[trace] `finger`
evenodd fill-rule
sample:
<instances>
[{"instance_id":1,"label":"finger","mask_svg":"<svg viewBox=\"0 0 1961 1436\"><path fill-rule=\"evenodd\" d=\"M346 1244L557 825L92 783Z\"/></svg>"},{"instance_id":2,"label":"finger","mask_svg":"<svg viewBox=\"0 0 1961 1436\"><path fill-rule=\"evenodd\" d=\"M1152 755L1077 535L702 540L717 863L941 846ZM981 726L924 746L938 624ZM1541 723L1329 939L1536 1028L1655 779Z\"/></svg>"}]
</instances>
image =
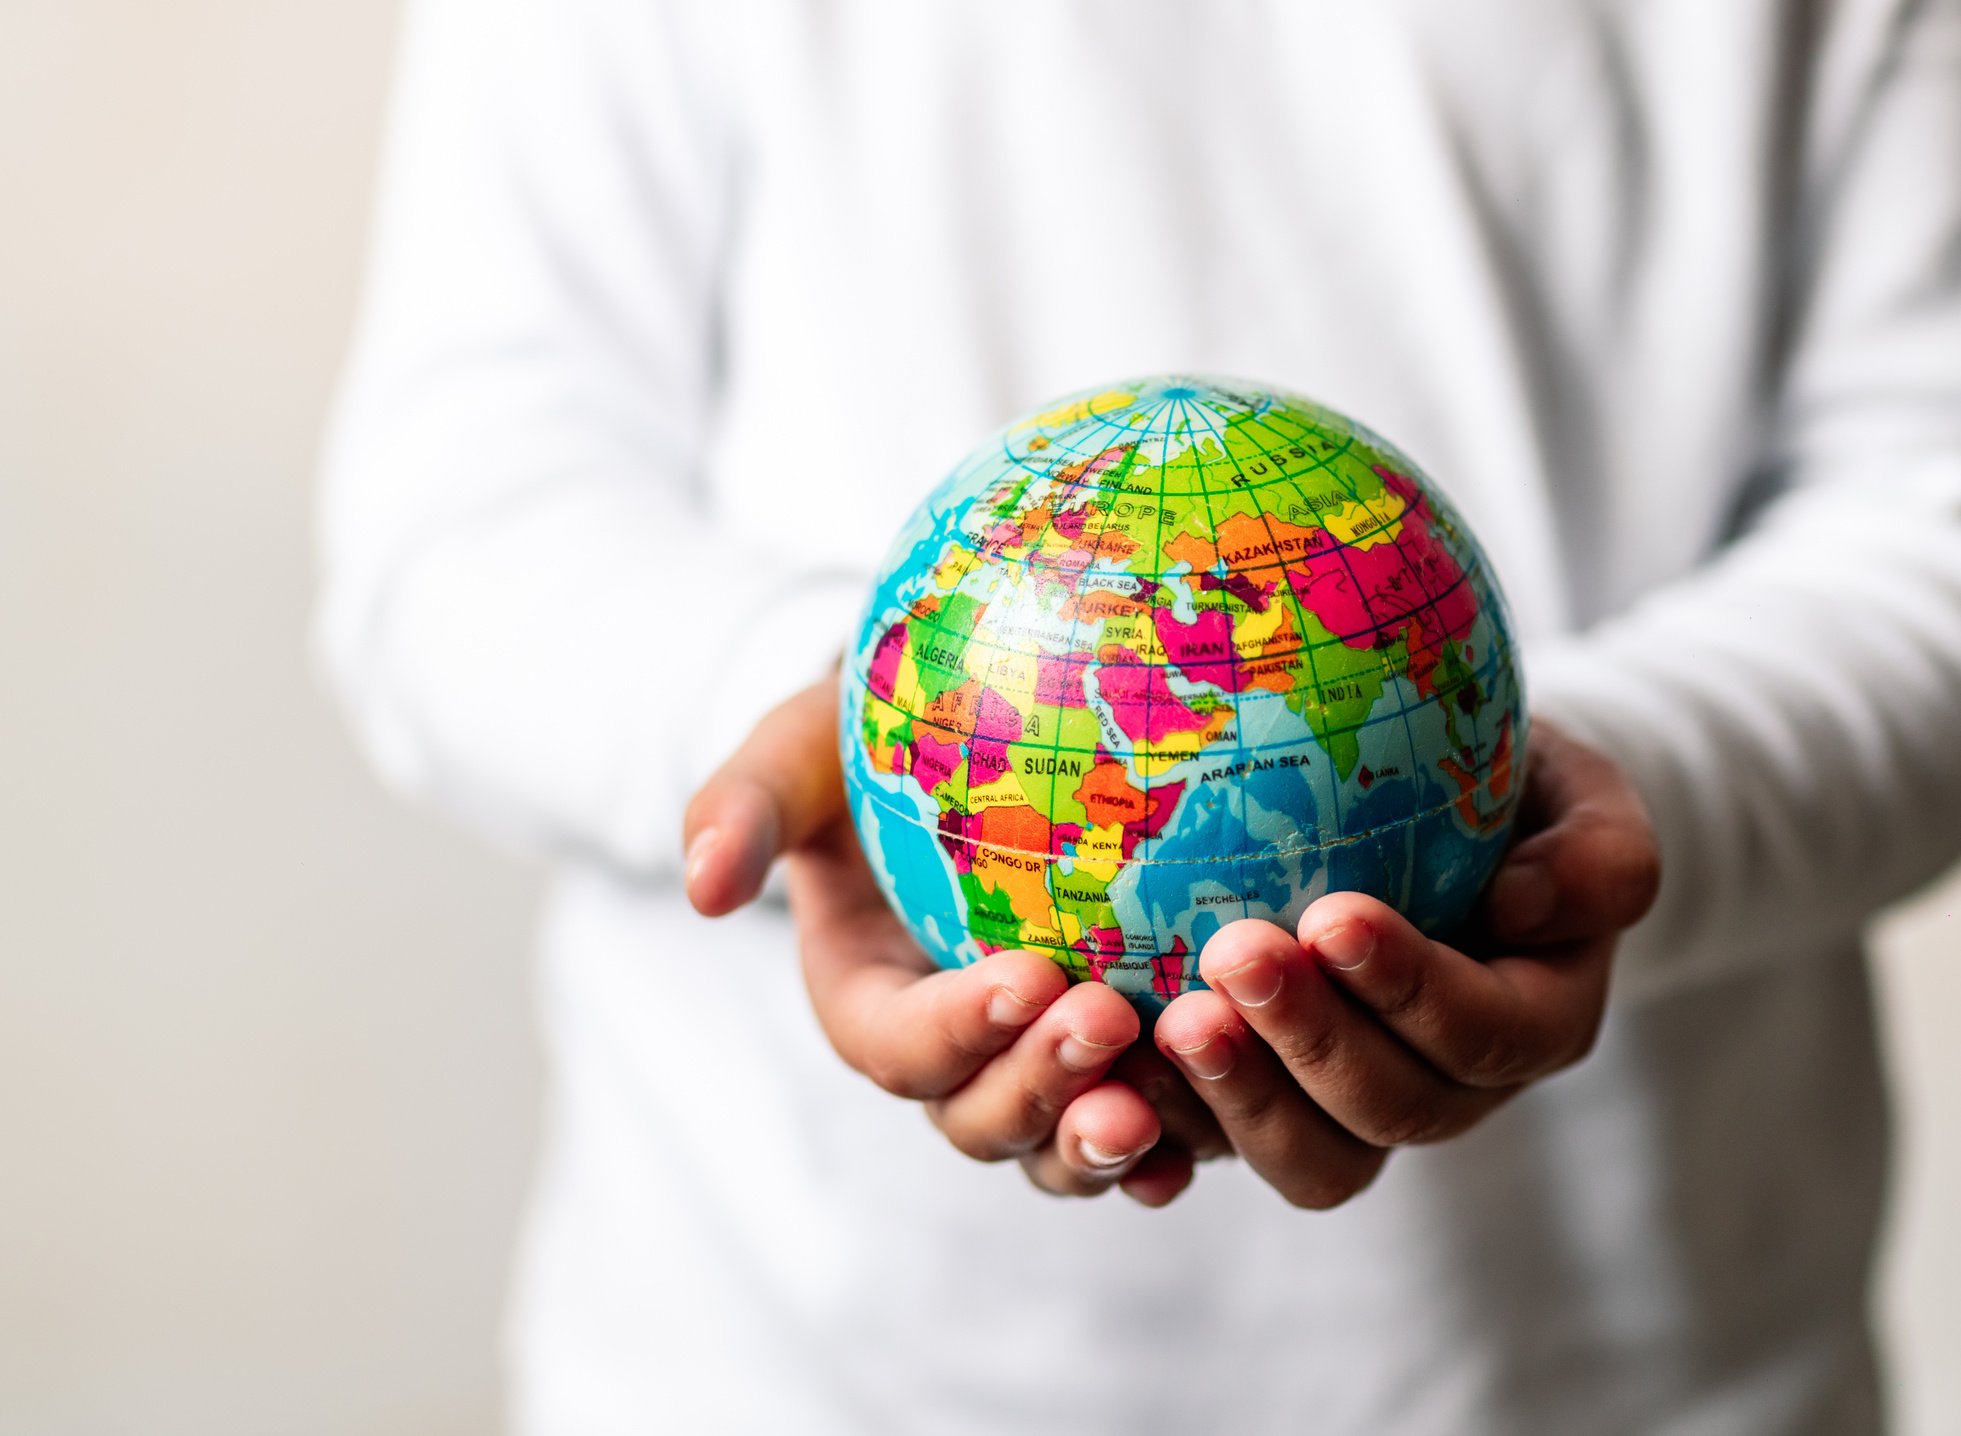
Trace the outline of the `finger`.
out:
<instances>
[{"instance_id":1,"label":"finger","mask_svg":"<svg viewBox=\"0 0 1961 1436\"><path fill-rule=\"evenodd\" d=\"M1605 1001L1612 942L1569 945L1541 955L1504 957L1483 963L1422 935L1391 907L1360 894L1340 892L1311 904L1300 923L1299 938L1326 976L1376 1015L1382 1023L1448 1078L1486 1091L1510 1088L1570 1065L1591 1049Z\"/></svg>"},{"instance_id":2,"label":"finger","mask_svg":"<svg viewBox=\"0 0 1961 1436\"><path fill-rule=\"evenodd\" d=\"M1098 983L1084 983L1065 992L999 1055L977 1067L968 1081L927 1107L932 1119L957 1149L981 1161L1000 1160L1030 1152L1053 1136L1065 1107L1100 1082L1124 1049L1136 1040L1140 1024L1134 1009L1119 993ZM1137 1154L1129 1145L1104 1146L1102 1152L1126 1158ZM1149 1104L1126 1086L1123 1090L1149 1114ZM1096 1129L1089 1139L1101 1143L1113 1134ZM1157 1136L1157 1119L1150 1117L1151 1141Z\"/></svg>"},{"instance_id":3,"label":"finger","mask_svg":"<svg viewBox=\"0 0 1961 1436\"><path fill-rule=\"evenodd\" d=\"M1389 1147L1434 1141L1458 1134L1486 1115L1507 1094L1474 1089L1448 1080L1408 1047L1371 1012L1332 983L1292 934L1268 922L1241 920L1218 931L1201 954L1200 973L1213 989L1228 999L1312 1101L1351 1134L1376 1147Z\"/></svg>"},{"instance_id":4,"label":"finger","mask_svg":"<svg viewBox=\"0 0 1961 1436\"><path fill-rule=\"evenodd\" d=\"M1112 1069L1109 1076L1135 1089L1155 1110L1163 1130L1159 1151L1169 1144L1180 1146L1193 1161L1206 1161L1232 1154L1231 1145L1213 1112L1197 1094L1185 1074L1151 1044L1139 1042L1129 1046Z\"/></svg>"},{"instance_id":5,"label":"finger","mask_svg":"<svg viewBox=\"0 0 1961 1436\"><path fill-rule=\"evenodd\" d=\"M814 1012L834 1047L847 1063L892 1094L917 1099L937 1098L967 1083L991 1058L1006 1050L1064 994L1067 979L1051 960L1033 953L1011 950L986 957L966 968L921 974L915 963L925 960L899 936L889 951L879 952L819 929L804 931L804 970Z\"/></svg>"},{"instance_id":6,"label":"finger","mask_svg":"<svg viewBox=\"0 0 1961 1436\"><path fill-rule=\"evenodd\" d=\"M1153 1029L1156 1045L1192 1076L1194 1088L1213 1111L1241 1158L1289 1202L1310 1209L1335 1207L1367 1186L1379 1171L1387 1154L1355 1137L1318 1108L1223 994L1197 988L1172 1001Z\"/></svg>"},{"instance_id":7,"label":"finger","mask_svg":"<svg viewBox=\"0 0 1961 1436\"><path fill-rule=\"evenodd\" d=\"M705 915L720 916L751 900L760 889L772 861L783 852L795 850L846 813L837 738L837 682L834 676L802 691L768 713L691 800L684 819L685 882L690 901Z\"/></svg>"},{"instance_id":8,"label":"finger","mask_svg":"<svg viewBox=\"0 0 1961 1436\"><path fill-rule=\"evenodd\" d=\"M1052 1137L1023 1155L1023 1168L1037 1187L1058 1196L1095 1196L1105 1191L1140 1165L1161 1135L1158 1122L1148 1103L1126 1084L1104 1080L1078 1095L1061 1114Z\"/></svg>"},{"instance_id":9,"label":"finger","mask_svg":"<svg viewBox=\"0 0 1961 1436\"><path fill-rule=\"evenodd\" d=\"M1603 754L1542 721L1532 731L1522 818L1534 828L1508 853L1486 896L1484 916L1491 936L1501 944L1548 944L1608 936L1636 923L1654 903L1660 880L1659 847L1646 805L1621 768Z\"/></svg>"}]
</instances>

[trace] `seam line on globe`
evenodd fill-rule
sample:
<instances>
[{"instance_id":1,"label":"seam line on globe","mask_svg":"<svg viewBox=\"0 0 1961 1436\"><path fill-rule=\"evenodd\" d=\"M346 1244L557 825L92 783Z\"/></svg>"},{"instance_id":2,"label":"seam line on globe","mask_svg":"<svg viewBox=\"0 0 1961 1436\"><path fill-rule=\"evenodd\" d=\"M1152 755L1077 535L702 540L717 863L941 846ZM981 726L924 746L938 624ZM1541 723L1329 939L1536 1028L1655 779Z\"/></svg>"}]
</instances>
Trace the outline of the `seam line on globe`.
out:
<instances>
[{"instance_id":1,"label":"seam line on globe","mask_svg":"<svg viewBox=\"0 0 1961 1436\"><path fill-rule=\"evenodd\" d=\"M1254 853L1205 858L1169 859L1120 857L1115 861L1124 866L1215 865L1232 862L1258 862L1351 846L1396 829L1408 827L1456 807L1464 795L1389 823L1384 823L1355 834L1345 834L1322 843L1282 849L1263 849ZM1024 849L948 833L934 825L927 824L897 808L880 804L891 816L910 825L973 848L984 848L997 852L1058 862L1070 856L1043 850ZM1500 814L1517 805L1518 797L1515 791L1502 801L1496 811ZM1489 792L1489 783L1480 783L1473 792ZM1080 855L1069 860L1082 861Z\"/></svg>"}]
</instances>

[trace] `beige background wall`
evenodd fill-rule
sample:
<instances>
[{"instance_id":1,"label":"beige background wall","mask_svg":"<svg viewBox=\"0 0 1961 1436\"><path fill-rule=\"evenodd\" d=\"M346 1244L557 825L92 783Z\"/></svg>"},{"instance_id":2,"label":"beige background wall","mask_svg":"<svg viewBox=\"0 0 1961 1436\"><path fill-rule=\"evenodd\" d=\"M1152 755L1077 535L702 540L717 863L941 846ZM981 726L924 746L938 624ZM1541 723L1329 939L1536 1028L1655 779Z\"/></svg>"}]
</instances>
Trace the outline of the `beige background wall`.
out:
<instances>
[{"instance_id":1,"label":"beige background wall","mask_svg":"<svg viewBox=\"0 0 1961 1436\"><path fill-rule=\"evenodd\" d=\"M4 0L0 29L0 1431L161 1436L432 1436L495 1429L497 1304L534 1121L537 1073L527 1029L524 949L535 879L377 794L318 694L305 660L311 456L348 319L395 5L385 0ZM1884 968L1903 1098L1904 1181L1884 1296L1908 1436L1961 1431L1961 1007L1961 893L1950 888L1889 927Z\"/></svg>"}]
</instances>

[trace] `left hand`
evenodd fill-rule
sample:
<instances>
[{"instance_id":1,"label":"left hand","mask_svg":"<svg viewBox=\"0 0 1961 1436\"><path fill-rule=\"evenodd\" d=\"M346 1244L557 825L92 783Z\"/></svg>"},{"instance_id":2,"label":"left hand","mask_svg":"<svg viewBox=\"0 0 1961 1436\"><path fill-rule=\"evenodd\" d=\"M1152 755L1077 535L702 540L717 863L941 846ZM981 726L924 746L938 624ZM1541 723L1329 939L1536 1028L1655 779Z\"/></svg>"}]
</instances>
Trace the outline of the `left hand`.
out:
<instances>
[{"instance_id":1,"label":"left hand","mask_svg":"<svg viewBox=\"0 0 1961 1436\"><path fill-rule=\"evenodd\" d=\"M891 1093L919 1101L954 1148L978 1160L1018 1159L1035 1186L1058 1195L1091 1196L1116 1187L1147 1207L1168 1204L1192 1181L1194 1163L1229 1151L1215 1119L1179 1073L1140 1036L1139 1015L1117 991L1096 982L1069 986L1062 970L1042 953L1003 950L957 970L938 971L884 900L848 817L838 755L835 678L797 694L765 717L691 802L686 819L687 895L705 916L724 915L754 900L773 861L785 859L791 907L813 1011L841 1058Z\"/></svg>"},{"instance_id":2,"label":"left hand","mask_svg":"<svg viewBox=\"0 0 1961 1436\"><path fill-rule=\"evenodd\" d=\"M1217 932L1201 954L1200 973L1212 990L1189 991L1167 1007L1155 1026L1156 1045L1188 1074L1241 1157L1292 1203L1314 1209L1336 1206L1369 1185L1394 1146L1442 1140L1466 1130L1526 1085L1579 1061L1592 1047L1603 1015L1611 960L1620 935L1650 908L1659 884L1659 851L1645 806L1621 770L1605 755L1538 719L1532 732L1518 838L1490 888L1478 925L1492 955L1483 961L1424 936L1386 904L1356 893L1329 894L1306 910L1295 936L1268 922L1242 919Z\"/></svg>"}]
</instances>

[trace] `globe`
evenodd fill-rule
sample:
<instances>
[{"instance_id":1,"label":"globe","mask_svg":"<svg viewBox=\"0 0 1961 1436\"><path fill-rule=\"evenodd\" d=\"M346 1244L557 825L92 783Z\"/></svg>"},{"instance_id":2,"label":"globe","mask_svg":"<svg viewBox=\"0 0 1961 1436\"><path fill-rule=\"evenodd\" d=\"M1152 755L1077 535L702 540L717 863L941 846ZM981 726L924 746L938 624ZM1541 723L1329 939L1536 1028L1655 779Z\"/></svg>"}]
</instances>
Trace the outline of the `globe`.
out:
<instances>
[{"instance_id":1,"label":"globe","mask_svg":"<svg viewBox=\"0 0 1961 1436\"><path fill-rule=\"evenodd\" d=\"M1457 514L1411 460L1358 422L1295 394L1234 380L1169 375L1074 394L984 440L934 489L905 525L876 576L841 682L841 742L848 801L865 854L888 900L935 962L955 967L1008 947L1044 952L1076 979L1105 981L1148 1010L1196 984L1198 951L1223 923L1250 917L1291 925L1317 896L1354 889L1387 901L1429 933L1463 921L1500 857L1514 813L1527 725L1507 610L1487 560Z\"/></svg>"}]
</instances>

